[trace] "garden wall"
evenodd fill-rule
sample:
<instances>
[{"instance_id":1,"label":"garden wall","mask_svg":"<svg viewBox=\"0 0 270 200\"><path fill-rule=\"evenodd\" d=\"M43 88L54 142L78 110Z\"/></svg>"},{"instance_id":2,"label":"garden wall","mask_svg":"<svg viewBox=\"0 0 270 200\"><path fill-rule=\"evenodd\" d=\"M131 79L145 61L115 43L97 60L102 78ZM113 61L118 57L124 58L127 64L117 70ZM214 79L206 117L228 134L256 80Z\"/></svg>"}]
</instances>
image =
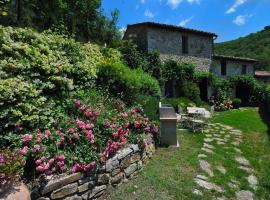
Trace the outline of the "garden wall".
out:
<instances>
[{"instance_id":1,"label":"garden wall","mask_svg":"<svg viewBox=\"0 0 270 200\"><path fill-rule=\"evenodd\" d=\"M39 186L32 189L31 199L46 200L54 199L75 200L96 199L107 193L116 186L124 182L129 178L133 177L136 172L142 168L143 164L147 162L149 158L151 158L155 151L154 145L152 143L146 146L143 150L137 145L130 145L123 149L117 151L115 155L111 158L102 166L99 169L96 173L88 174L77 173L69 175L62 175L61 177L57 177L53 178L48 176L39 179Z\"/></svg>"}]
</instances>

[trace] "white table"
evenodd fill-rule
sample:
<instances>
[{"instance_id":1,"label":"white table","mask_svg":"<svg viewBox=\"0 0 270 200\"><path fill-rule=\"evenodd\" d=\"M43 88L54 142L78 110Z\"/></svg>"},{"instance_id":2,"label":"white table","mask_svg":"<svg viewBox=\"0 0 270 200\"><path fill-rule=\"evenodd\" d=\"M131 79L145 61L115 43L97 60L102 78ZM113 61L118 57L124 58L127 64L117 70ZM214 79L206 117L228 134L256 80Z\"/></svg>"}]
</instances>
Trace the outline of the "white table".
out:
<instances>
[{"instance_id":1,"label":"white table","mask_svg":"<svg viewBox=\"0 0 270 200\"><path fill-rule=\"evenodd\" d=\"M211 118L211 113L204 108L194 107L187 107L187 113L191 115L197 115L195 114L200 115L201 115L205 118Z\"/></svg>"}]
</instances>

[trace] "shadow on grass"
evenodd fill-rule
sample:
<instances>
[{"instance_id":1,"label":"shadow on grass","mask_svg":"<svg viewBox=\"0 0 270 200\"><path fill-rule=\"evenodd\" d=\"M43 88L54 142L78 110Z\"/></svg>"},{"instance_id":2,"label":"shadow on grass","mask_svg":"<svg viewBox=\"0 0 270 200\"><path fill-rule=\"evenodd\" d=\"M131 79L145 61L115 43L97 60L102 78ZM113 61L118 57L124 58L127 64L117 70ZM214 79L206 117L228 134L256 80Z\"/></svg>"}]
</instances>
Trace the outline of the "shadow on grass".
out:
<instances>
[{"instance_id":1,"label":"shadow on grass","mask_svg":"<svg viewBox=\"0 0 270 200\"><path fill-rule=\"evenodd\" d=\"M270 113L268 111L266 106L260 106L259 108L259 112L260 116L263 121L267 126L268 129L267 132L269 136L269 142L270 140Z\"/></svg>"}]
</instances>

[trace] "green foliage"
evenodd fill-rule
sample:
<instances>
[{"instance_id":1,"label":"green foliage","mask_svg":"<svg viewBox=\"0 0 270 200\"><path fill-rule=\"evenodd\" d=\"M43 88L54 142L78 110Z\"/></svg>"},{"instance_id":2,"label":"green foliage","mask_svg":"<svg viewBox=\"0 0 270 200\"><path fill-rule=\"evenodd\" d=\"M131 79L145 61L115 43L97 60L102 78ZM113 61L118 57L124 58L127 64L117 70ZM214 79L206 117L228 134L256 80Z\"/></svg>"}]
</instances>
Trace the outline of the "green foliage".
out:
<instances>
[{"instance_id":1,"label":"green foliage","mask_svg":"<svg viewBox=\"0 0 270 200\"><path fill-rule=\"evenodd\" d=\"M181 108L182 108L184 112L186 112L186 108L189 107L195 106L196 104L189 99L184 97L179 97L181 98L163 98L162 101L163 104L169 104L173 106L176 112L180 112L178 108L180 108L177 106L181 106Z\"/></svg>"},{"instance_id":2,"label":"green foliage","mask_svg":"<svg viewBox=\"0 0 270 200\"><path fill-rule=\"evenodd\" d=\"M233 56L248 57L256 59L259 61L256 65L256 69L259 69L270 70L270 56L269 58L270 50L270 31L269 26L263 30L256 33L251 34L245 37L240 38L232 41L215 44L215 52L218 54Z\"/></svg>"},{"instance_id":3,"label":"green foliage","mask_svg":"<svg viewBox=\"0 0 270 200\"><path fill-rule=\"evenodd\" d=\"M155 51L151 52L144 52L138 49L138 47L134 44L130 42L123 42L120 48L118 49L121 51L122 55L122 61L131 68L133 69L142 68L143 70L151 75L160 81L161 84L162 80L162 76L161 78L162 72L162 68L163 66L159 57L159 53Z\"/></svg>"},{"instance_id":4,"label":"green foliage","mask_svg":"<svg viewBox=\"0 0 270 200\"><path fill-rule=\"evenodd\" d=\"M169 60L164 63L164 69L162 75L164 79L164 80L168 81L169 80L175 80L180 81L182 82L187 80L191 80L195 78L195 66L192 64L183 62L179 63L175 62L177 61Z\"/></svg>"},{"instance_id":5,"label":"green foliage","mask_svg":"<svg viewBox=\"0 0 270 200\"><path fill-rule=\"evenodd\" d=\"M118 45L120 41L120 33L117 27L117 25L119 14L118 10L111 11L111 18L105 16L100 9L101 4L101 0L82 0L78 1L58 0L51 1L41 0L2 0L0 4L3 9L0 18L0 24L8 26L32 27L40 31L54 28L59 29L63 29L62 26L71 35L75 36L75 38L81 41L92 41L103 45L105 44L112 46ZM3 15L4 11L6 15Z\"/></svg>"},{"instance_id":6,"label":"green foliage","mask_svg":"<svg viewBox=\"0 0 270 200\"><path fill-rule=\"evenodd\" d=\"M148 74L139 69L133 70L127 67L121 63L115 63L113 64L103 64L99 66L98 75L98 84L106 88L107 87L110 92L113 96L118 97L123 100L129 104L133 103L137 96L141 94L153 96L158 98L161 94L159 85L157 81Z\"/></svg>"},{"instance_id":7,"label":"green foliage","mask_svg":"<svg viewBox=\"0 0 270 200\"><path fill-rule=\"evenodd\" d=\"M249 105L258 105L263 103L265 99L265 89L264 85L258 82L254 77L250 76L234 76L236 77L231 77L229 80L231 84L237 87L239 85L244 85L246 89L245 92L246 94L247 92L248 99L241 99L243 103L244 101L247 102L248 102Z\"/></svg>"},{"instance_id":8,"label":"green foliage","mask_svg":"<svg viewBox=\"0 0 270 200\"><path fill-rule=\"evenodd\" d=\"M196 103L200 103L201 99L200 98L200 90L197 83L195 83L191 81L185 81L181 87L182 95L187 98Z\"/></svg>"},{"instance_id":9,"label":"green foliage","mask_svg":"<svg viewBox=\"0 0 270 200\"><path fill-rule=\"evenodd\" d=\"M135 101L135 104L138 104L142 106L147 117L149 117L150 120L158 121L159 119L158 113L159 105L159 99L155 97L143 95L141 95L137 97Z\"/></svg>"},{"instance_id":10,"label":"green foliage","mask_svg":"<svg viewBox=\"0 0 270 200\"><path fill-rule=\"evenodd\" d=\"M242 102L242 100L238 98L235 98L232 100L232 104L234 109L238 109L240 106Z\"/></svg>"},{"instance_id":11,"label":"green foliage","mask_svg":"<svg viewBox=\"0 0 270 200\"><path fill-rule=\"evenodd\" d=\"M40 34L30 29L4 27L0 26L0 102L0 129L2 133L10 131L14 131L14 127L33 128L37 125L46 123L48 126L55 123L54 115L61 107L66 98L74 89L81 88L89 88L95 85L96 71L96 66L104 59L99 47L90 43L82 44L74 41L73 39L47 31Z\"/></svg>"}]
</instances>

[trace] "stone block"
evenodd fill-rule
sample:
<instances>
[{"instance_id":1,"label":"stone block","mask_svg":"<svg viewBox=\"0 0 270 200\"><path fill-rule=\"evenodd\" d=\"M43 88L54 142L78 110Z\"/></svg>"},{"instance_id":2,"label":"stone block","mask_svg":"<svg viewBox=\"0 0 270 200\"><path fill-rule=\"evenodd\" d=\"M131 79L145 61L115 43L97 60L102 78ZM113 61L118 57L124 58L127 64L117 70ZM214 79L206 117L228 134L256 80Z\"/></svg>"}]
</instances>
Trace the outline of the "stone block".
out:
<instances>
[{"instance_id":1,"label":"stone block","mask_svg":"<svg viewBox=\"0 0 270 200\"><path fill-rule=\"evenodd\" d=\"M78 191L78 184L76 183L72 183L74 184L70 184L63 187L57 190L53 191L51 195L51 199L59 199L67 196L73 194Z\"/></svg>"},{"instance_id":2,"label":"stone block","mask_svg":"<svg viewBox=\"0 0 270 200\"><path fill-rule=\"evenodd\" d=\"M137 165L138 169L141 169L143 166L143 164L141 160L139 161L138 161Z\"/></svg>"},{"instance_id":3,"label":"stone block","mask_svg":"<svg viewBox=\"0 0 270 200\"><path fill-rule=\"evenodd\" d=\"M69 175L59 178L60 179L55 179L48 182L41 191L42 196L43 195L50 192L54 190L56 190L64 186L74 182L82 178L83 176L83 174L81 173L77 173Z\"/></svg>"},{"instance_id":4,"label":"stone block","mask_svg":"<svg viewBox=\"0 0 270 200\"><path fill-rule=\"evenodd\" d=\"M110 172L115 169L119 167L119 161L115 158L111 158L113 159L109 159L106 163L106 172Z\"/></svg>"},{"instance_id":5,"label":"stone block","mask_svg":"<svg viewBox=\"0 0 270 200\"><path fill-rule=\"evenodd\" d=\"M123 169L127 168L130 164L130 156L128 156L122 159L120 164L120 168Z\"/></svg>"},{"instance_id":6,"label":"stone block","mask_svg":"<svg viewBox=\"0 0 270 200\"><path fill-rule=\"evenodd\" d=\"M130 162L133 163L134 163L140 160L141 159L141 155L138 153L134 154L133 154L130 159Z\"/></svg>"},{"instance_id":7,"label":"stone block","mask_svg":"<svg viewBox=\"0 0 270 200\"><path fill-rule=\"evenodd\" d=\"M116 168L118 169L114 169L111 173L111 175L112 177L120 173L121 169L120 171L120 168Z\"/></svg>"},{"instance_id":8,"label":"stone block","mask_svg":"<svg viewBox=\"0 0 270 200\"><path fill-rule=\"evenodd\" d=\"M83 178L78 181L79 185L81 185L85 183L93 181L91 182L93 182L97 179L97 175L96 174L92 174L92 175L87 176Z\"/></svg>"},{"instance_id":9,"label":"stone block","mask_svg":"<svg viewBox=\"0 0 270 200\"><path fill-rule=\"evenodd\" d=\"M126 148L119 150L116 155L118 160L120 160L131 154L133 151L131 148Z\"/></svg>"},{"instance_id":10,"label":"stone block","mask_svg":"<svg viewBox=\"0 0 270 200\"><path fill-rule=\"evenodd\" d=\"M129 147L133 150L133 154L134 153L140 152L140 148L139 148L138 144L131 144Z\"/></svg>"},{"instance_id":11,"label":"stone block","mask_svg":"<svg viewBox=\"0 0 270 200\"><path fill-rule=\"evenodd\" d=\"M93 181L88 181L90 182L86 182L78 187L79 194L80 193L81 193L93 188L95 186L95 182Z\"/></svg>"},{"instance_id":12,"label":"stone block","mask_svg":"<svg viewBox=\"0 0 270 200\"><path fill-rule=\"evenodd\" d=\"M133 165L132 163L129 167L124 170L126 176L128 177L137 170L137 165L135 162Z\"/></svg>"},{"instance_id":13,"label":"stone block","mask_svg":"<svg viewBox=\"0 0 270 200\"><path fill-rule=\"evenodd\" d=\"M92 191L86 192L86 193L82 195L82 198L85 200L90 199L94 197L98 197L96 196L103 194L104 190L106 189L106 185L101 185L103 186L98 186L93 189Z\"/></svg>"},{"instance_id":14,"label":"stone block","mask_svg":"<svg viewBox=\"0 0 270 200\"><path fill-rule=\"evenodd\" d=\"M68 197L63 200L82 200L82 197L76 195L74 196Z\"/></svg>"},{"instance_id":15,"label":"stone block","mask_svg":"<svg viewBox=\"0 0 270 200\"><path fill-rule=\"evenodd\" d=\"M109 174L100 174L99 176L98 174L98 179L97 183L100 185L105 185L109 183L109 178L110 180Z\"/></svg>"},{"instance_id":16,"label":"stone block","mask_svg":"<svg viewBox=\"0 0 270 200\"><path fill-rule=\"evenodd\" d=\"M117 175L111 178L111 183L114 184L120 183L121 181L124 177L124 173L122 172Z\"/></svg>"},{"instance_id":17,"label":"stone block","mask_svg":"<svg viewBox=\"0 0 270 200\"><path fill-rule=\"evenodd\" d=\"M36 200L50 200L50 198L46 197L41 197ZM31 197L31 199L32 199L32 198Z\"/></svg>"}]
</instances>

